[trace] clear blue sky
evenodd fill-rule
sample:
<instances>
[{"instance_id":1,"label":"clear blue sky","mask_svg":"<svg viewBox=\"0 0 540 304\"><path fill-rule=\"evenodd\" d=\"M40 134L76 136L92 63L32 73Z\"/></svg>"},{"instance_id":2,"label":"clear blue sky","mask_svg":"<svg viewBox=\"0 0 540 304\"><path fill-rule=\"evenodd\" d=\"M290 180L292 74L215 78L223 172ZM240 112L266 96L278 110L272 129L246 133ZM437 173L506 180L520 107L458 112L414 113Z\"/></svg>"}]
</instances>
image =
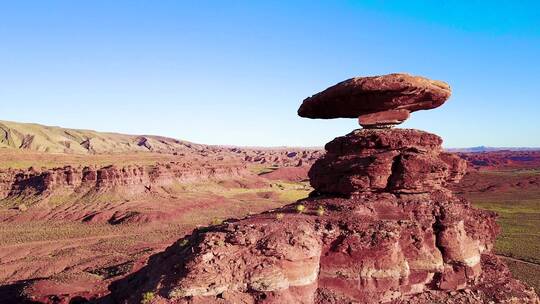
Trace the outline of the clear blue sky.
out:
<instances>
[{"instance_id":1,"label":"clear blue sky","mask_svg":"<svg viewBox=\"0 0 540 304\"><path fill-rule=\"evenodd\" d=\"M417 112L403 126L427 130L443 136L446 147L488 146L540 146L540 1L198 1L3 1L0 5L0 119L137 134L158 134L209 144L318 146L359 126L354 119L328 120L299 119L295 112L303 99L337 82L355 76L407 72L447 81L453 88L453 97L437 110Z\"/></svg>"}]
</instances>

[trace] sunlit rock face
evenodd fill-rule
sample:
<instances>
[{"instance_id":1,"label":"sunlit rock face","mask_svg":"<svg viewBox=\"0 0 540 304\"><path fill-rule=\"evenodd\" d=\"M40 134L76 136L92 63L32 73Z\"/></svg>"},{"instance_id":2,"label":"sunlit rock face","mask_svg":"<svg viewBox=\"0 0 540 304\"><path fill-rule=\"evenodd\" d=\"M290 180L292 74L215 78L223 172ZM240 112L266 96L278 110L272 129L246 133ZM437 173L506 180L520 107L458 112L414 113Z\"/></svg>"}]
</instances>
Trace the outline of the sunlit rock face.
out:
<instances>
[{"instance_id":1,"label":"sunlit rock face","mask_svg":"<svg viewBox=\"0 0 540 304\"><path fill-rule=\"evenodd\" d=\"M143 292L155 292L157 303L433 303L487 303L492 300L511 303L538 303L535 294L511 277L505 267L490 253L498 230L494 213L475 209L447 189L448 184L458 182L466 171L466 163L454 155L442 152L440 137L423 131L404 129L390 129L383 123L374 128L359 129L326 144L326 154L312 166L309 175L314 190L309 198L278 209L198 230L169 247L166 251L151 258L148 265L135 274L112 285L113 297L119 303L139 303ZM306 99L299 110L301 116L316 118L354 117L372 113L404 109L408 112L440 106L451 94L445 83L399 74L379 77L353 78ZM499 290L506 287L504 296Z\"/></svg>"},{"instance_id":2,"label":"sunlit rock face","mask_svg":"<svg viewBox=\"0 0 540 304\"><path fill-rule=\"evenodd\" d=\"M58 190L66 193L96 191L107 191L114 190L132 194L140 194L150 190L153 186L157 187L171 184L175 182L186 182L224 177L237 177L249 175L245 165L238 164L227 166L201 166L195 169L188 164L171 162L166 164L157 164L149 166L139 166L131 165L119 167L113 165L100 168L90 167L75 167L67 166L59 168L36 170L32 168L25 170L12 170L0 171L0 199L23 194L44 195L50 194Z\"/></svg>"},{"instance_id":3,"label":"sunlit rock face","mask_svg":"<svg viewBox=\"0 0 540 304\"><path fill-rule=\"evenodd\" d=\"M402 73L396 73L381 76L363 77L355 77L339 83L304 100L298 111L300 117L329 119L334 118L359 118L360 125L369 128L387 128L405 121L409 117L409 113L420 110L426 110L435 108L443 104L451 96L451 90L448 84L441 81L432 80L419 76L414 76Z\"/></svg>"},{"instance_id":4,"label":"sunlit rock face","mask_svg":"<svg viewBox=\"0 0 540 304\"><path fill-rule=\"evenodd\" d=\"M466 171L466 163L457 156L442 152L441 146L442 140L436 135L421 131L406 129L360 129L342 137L338 137L326 145L327 153L313 165L309 173L310 182L316 191L322 194L332 194L349 196L354 193L369 192L414 193L426 193L436 190L444 189L447 184L458 182Z\"/></svg>"}]
</instances>

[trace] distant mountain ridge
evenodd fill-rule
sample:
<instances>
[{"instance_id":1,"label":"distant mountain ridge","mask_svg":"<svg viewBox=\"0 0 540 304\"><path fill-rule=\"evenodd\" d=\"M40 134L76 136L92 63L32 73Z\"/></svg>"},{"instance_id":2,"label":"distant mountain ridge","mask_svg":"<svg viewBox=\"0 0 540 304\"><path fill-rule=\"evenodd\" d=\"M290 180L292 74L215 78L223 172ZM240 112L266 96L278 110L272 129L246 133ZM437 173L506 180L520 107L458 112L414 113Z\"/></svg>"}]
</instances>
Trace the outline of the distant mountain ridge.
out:
<instances>
[{"instance_id":1,"label":"distant mountain ridge","mask_svg":"<svg viewBox=\"0 0 540 304\"><path fill-rule=\"evenodd\" d=\"M100 132L89 130L71 129L53 126L48 126L30 123L22 123L6 121L0 121L0 148L14 149L53 153L84 154L116 153L131 152L149 152L168 153L183 152L203 149L205 145L200 145L186 141L161 136L141 135L129 135L116 133Z\"/></svg>"},{"instance_id":2,"label":"distant mountain ridge","mask_svg":"<svg viewBox=\"0 0 540 304\"><path fill-rule=\"evenodd\" d=\"M480 146L476 146L478 147L460 148L445 148L446 151L460 153L475 153L484 152L505 151L539 151L540 147L496 147Z\"/></svg>"},{"instance_id":3,"label":"distant mountain ridge","mask_svg":"<svg viewBox=\"0 0 540 304\"><path fill-rule=\"evenodd\" d=\"M37 154L46 159L50 156L72 156L79 160L81 156L114 156L117 162L122 162L119 158L137 153L141 157L140 161L151 153L153 158L158 156L162 159L171 156L170 160L197 160L206 163L222 163L231 160L245 164L286 167L291 166L309 166L323 154L323 148L291 147L246 147L209 145L199 144L167 137L151 135L130 135L89 130L72 129L28 123L21 123L6 121L0 121L0 159L6 160L5 164L0 161L0 167L5 167L8 163L12 166L21 166L19 162L25 164L29 163L38 165L42 167L44 163L39 162L35 155L30 156L26 154Z\"/></svg>"},{"instance_id":4,"label":"distant mountain ridge","mask_svg":"<svg viewBox=\"0 0 540 304\"><path fill-rule=\"evenodd\" d=\"M74 129L30 123L23 123L0 120L0 149L26 150L31 151L51 153L84 154L124 153L133 152L178 153L194 152L198 154L209 149L218 148L234 151L238 148L252 150L286 150L290 149L297 150L301 149L310 150L324 150L319 147L244 147L232 145L224 145L218 146L199 144L187 141L162 136L150 135L132 135L108 132L101 132L90 130ZM445 148L448 152L467 153L500 151L504 150L513 151L535 151L540 149L532 147L493 147L479 146L467 148Z\"/></svg>"}]
</instances>

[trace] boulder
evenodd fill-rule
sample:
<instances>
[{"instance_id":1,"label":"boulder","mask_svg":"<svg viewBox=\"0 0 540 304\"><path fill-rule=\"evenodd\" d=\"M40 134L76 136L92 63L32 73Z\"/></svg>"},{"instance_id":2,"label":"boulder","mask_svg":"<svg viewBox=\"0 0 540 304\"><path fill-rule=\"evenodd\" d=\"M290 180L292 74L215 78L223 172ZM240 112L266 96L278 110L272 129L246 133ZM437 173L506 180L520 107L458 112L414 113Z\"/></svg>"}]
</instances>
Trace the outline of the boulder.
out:
<instances>
[{"instance_id":1,"label":"boulder","mask_svg":"<svg viewBox=\"0 0 540 304\"><path fill-rule=\"evenodd\" d=\"M346 80L304 100L297 113L302 117L327 119L334 118L359 118L360 125L372 128L386 127L400 123L408 118L410 112L432 109L440 106L450 97L451 93L449 85L441 81L432 80L422 77L399 73L386 75L370 77L357 77Z\"/></svg>"}]
</instances>

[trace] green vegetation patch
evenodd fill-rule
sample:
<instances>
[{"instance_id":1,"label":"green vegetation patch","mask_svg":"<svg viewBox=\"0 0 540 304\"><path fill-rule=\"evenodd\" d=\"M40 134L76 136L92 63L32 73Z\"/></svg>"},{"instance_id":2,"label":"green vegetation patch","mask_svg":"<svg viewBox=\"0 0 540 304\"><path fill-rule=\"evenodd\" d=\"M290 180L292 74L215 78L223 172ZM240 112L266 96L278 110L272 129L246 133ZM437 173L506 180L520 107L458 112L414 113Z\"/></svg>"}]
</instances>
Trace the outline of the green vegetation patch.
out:
<instances>
[{"instance_id":1,"label":"green vegetation patch","mask_svg":"<svg viewBox=\"0 0 540 304\"><path fill-rule=\"evenodd\" d=\"M274 171L280 167L276 165L270 166L258 165L254 165L249 167L250 171L255 174L260 175L261 175L273 172Z\"/></svg>"},{"instance_id":2,"label":"green vegetation patch","mask_svg":"<svg viewBox=\"0 0 540 304\"><path fill-rule=\"evenodd\" d=\"M522 281L535 288L535 292L539 293L540 289L540 265L537 265L505 258L502 258L507 265L515 278L517 278Z\"/></svg>"},{"instance_id":3,"label":"green vegetation patch","mask_svg":"<svg viewBox=\"0 0 540 304\"><path fill-rule=\"evenodd\" d=\"M509 189L505 191L491 191L464 194L476 207L496 212L499 216L498 221L502 231L495 243L495 253L511 258L513 259L505 259L515 277L540 290L540 254L540 189L532 187L526 189ZM525 174L532 175L539 174L537 170L518 170L514 171L502 171L481 173L488 179L493 178L501 179L511 178L517 174Z\"/></svg>"},{"instance_id":4,"label":"green vegetation patch","mask_svg":"<svg viewBox=\"0 0 540 304\"><path fill-rule=\"evenodd\" d=\"M155 297L155 293L153 292L146 292L142 294L141 300L141 304L151 304Z\"/></svg>"},{"instance_id":5,"label":"green vegetation patch","mask_svg":"<svg viewBox=\"0 0 540 304\"><path fill-rule=\"evenodd\" d=\"M512 199L505 195L501 195L500 199L491 197L490 200L486 201L478 197L471 198L471 200L476 207L497 212L499 216L498 223L500 224L502 231L496 242L495 247L496 253L535 263L540 263L540 198L522 200L518 199Z\"/></svg>"}]
</instances>

